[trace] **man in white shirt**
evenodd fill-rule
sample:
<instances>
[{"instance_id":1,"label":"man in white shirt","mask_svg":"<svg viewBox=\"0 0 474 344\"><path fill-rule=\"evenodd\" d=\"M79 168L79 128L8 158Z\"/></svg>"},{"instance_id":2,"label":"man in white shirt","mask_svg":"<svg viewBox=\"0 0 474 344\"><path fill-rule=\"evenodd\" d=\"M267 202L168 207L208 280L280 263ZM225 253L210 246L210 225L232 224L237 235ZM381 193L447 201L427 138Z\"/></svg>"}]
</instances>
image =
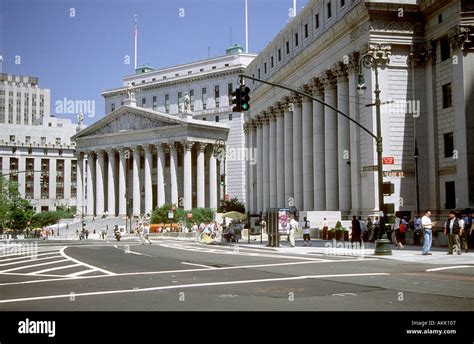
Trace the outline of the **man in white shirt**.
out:
<instances>
[{"instance_id":1,"label":"man in white shirt","mask_svg":"<svg viewBox=\"0 0 474 344\"><path fill-rule=\"evenodd\" d=\"M308 246L307 245L311 246L310 231L310 221L307 220L307 217L304 217L303 226L303 232L304 246Z\"/></svg>"},{"instance_id":2,"label":"man in white shirt","mask_svg":"<svg viewBox=\"0 0 474 344\"><path fill-rule=\"evenodd\" d=\"M431 216L431 211L427 210L422 218L423 235L424 239L423 246L422 254L425 255L431 255L430 251L432 243L432 223L430 218Z\"/></svg>"},{"instance_id":3,"label":"man in white shirt","mask_svg":"<svg viewBox=\"0 0 474 344\"><path fill-rule=\"evenodd\" d=\"M323 233L322 238L325 239L327 238L327 235L329 224L326 217L325 219L324 217L323 226L323 230L322 228Z\"/></svg>"},{"instance_id":4,"label":"man in white shirt","mask_svg":"<svg viewBox=\"0 0 474 344\"><path fill-rule=\"evenodd\" d=\"M291 216L291 219L289 223L289 235L290 247L295 247L295 234L296 230L298 227L298 223L294 218L294 216Z\"/></svg>"}]
</instances>

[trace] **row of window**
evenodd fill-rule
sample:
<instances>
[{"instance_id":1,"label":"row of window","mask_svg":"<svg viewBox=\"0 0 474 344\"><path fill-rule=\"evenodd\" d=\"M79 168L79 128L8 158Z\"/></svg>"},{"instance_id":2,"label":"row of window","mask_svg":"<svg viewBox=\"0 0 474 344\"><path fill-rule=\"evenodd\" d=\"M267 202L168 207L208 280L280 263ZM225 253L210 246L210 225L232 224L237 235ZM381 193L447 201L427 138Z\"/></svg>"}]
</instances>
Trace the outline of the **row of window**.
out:
<instances>
[{"instance_id":1,"label":"row of window","mask_svg":"<svg viewBox=\"0 0 474 344\"><path fill-rule=\"evenodd\" d=\"M325 5L325 11L326 19L329 20L333 17L333 8L335 1L328 1ZM320 28L320 12L314 14L314 32ZM299 47L300 43L300 39L299 32L295 32L293 39L293 45L295 49ZM309 37L309 24L305 23L303 26L303 31L302 33L305 40ZM290 55L291 51L291 44L289 40L287 40L284 45L284 50L286 55ZM276 51L276 57L278 62L281 62L282 58L282 48L278 47ZM271 55L269 60L270 64L270 69L274 68L275 63L273 54ZM346 0L338 0L340 8L344 8L346 4ZM267 62L263 62L263 72L265 75L268 71ZM260 66L257 70L257 78L261 78L261 69ZM255 72L252 76L255 77ZM252 82L255 83L255 81Z\"/></svg>"},{"instance_id":2,"label":"row of window","mask_svg":"<svg viewBox=\"0 0 474 344\"><path fill-rule=\"evenodd\" d=\"M207 88L203 87L201 90L201 99L202 109L206 110L208 106L207 101ZM220 88L219 84L214 86L214 91L215 107L218 108L220 107ZM185 96L182 91L177 91L177 99L178 111L182 112L184 97ZM192 88L188 93L190 104L190 110L194 112L195 106L195 93ZM170 94L166 93L164 96L164 108L166 113L169 113L170 109ZM231 101L234 86L233 83L228 83L227 91L227 95L229 99L229 105ZM158 107L158 96L152 96L152 109L156 111ZM147 98L143 97L141 100L141 106L145 108L147 104ZM115 103L111 103L111 111L115 111Z\"/></svg>"}]
</instances>

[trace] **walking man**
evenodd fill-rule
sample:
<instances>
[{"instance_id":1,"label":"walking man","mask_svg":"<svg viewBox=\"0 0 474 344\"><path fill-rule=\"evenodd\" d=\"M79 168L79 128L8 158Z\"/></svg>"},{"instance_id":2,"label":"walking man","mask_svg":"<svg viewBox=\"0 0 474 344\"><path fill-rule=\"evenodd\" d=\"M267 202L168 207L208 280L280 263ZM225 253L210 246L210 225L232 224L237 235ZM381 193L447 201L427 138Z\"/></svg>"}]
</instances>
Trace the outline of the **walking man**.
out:
<instances>
[{"instance_id":1,"label":"walking man","mask_svg":"<svg viewBox=\"0 0 474 344\"><path fill-rule=\"evenodd\" d=\"M323 237L321 238L325 239L327 238L328 228L329 224L326 217L325 219L324 217L323 226L323 230L322 228Z\"/></svg>"},{"instance_id":2,"label":"walking man","mask_svg":"<svg viewBox=\"0 0 474 344\"><path fill-rule=\"evenodd\" d=\"M351 243L358 242L361 246L361 234L360 223L356 216L354 215L353 217L352 224Z\"/></svg>"},{"instance_id":3,"label":"walking man","mask_svg":"<svg viewBox=\"0 0 474 344\"><path fill-rule=\"evenodd\" d=\"M424 238L422 254L425 255L431 255L430 251L432 243L432 223L430 218L431 216L431 211L427 210L422 218L423 238Z\"/></svg>"},{"instance_id":4,"label":"walking man","mask_svg":"<svg viewBox=\"0 0 474 344\"><path fill-rule=\"evenodd\" d=\"M147 222L143 227L143 239L142 244L146 243L144 242L147 241L151 246L151 241L149 237L149 226Z\"/></svg>"},{"instance_id":5,"label":"walking man","mask_svg":"<svg viewBox=\"0 0 474 344\"><path fill-rule=\"evenodd\" d=\"M295 234L296 230L298 227L298 223L294 218L294 216L291 216L291 219L289 223L289 235L290 247L295 247Z\"/></svg>"},{"instance_id":6,"label":"walking man","mask_svg":"<svg viewBox=\"0 0 474 344\"><path fill-rule=\"evenodd\" d=\"M310 246L311 246L310 231L310 221L307 220L307 217L304 217L303 233L304 245L305 246L309 245Z\"/></svg>"},{"instance_id":7,"label":"walking man","mask_svg":"<svg viewBox=\"0 0 474 344\"><path fill-rule=\"evenodd\" d=\"M445 224L444 232L448 237L448 255L453 255L453 248L459 256L461 253L460 237L459 237L461 226L455 212L454 211L450 211L449 217Z\"/></svg>"}]
</instances>

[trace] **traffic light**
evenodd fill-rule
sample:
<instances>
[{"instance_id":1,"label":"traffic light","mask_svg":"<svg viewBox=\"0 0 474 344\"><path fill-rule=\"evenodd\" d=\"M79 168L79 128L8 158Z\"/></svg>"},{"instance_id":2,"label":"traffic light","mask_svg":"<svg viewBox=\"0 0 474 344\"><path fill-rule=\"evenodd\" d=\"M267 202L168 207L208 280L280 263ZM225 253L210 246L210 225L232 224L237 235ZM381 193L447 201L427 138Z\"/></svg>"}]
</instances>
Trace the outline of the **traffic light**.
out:
<instances>
[{"instance_id":1,"label":"traffic light","mask_svg":"<svg viewBox=\"0 0 474 344\"><path fill-rule=\"evenodd\" d=\"M241 111L248 111L250 108L250 103L249 105L250 98L249 94L250 92L250 88L248 87L242 87L240 91L241 95L241 100L240 105Z\"/></svg>"},{"instance_id":2,"label":"traffic light","mask_svg":"<svg viewBox=\"0 0 474 344\"><path fill-rule=\"evenodd\" d=\"M221 174L220 179L220 185L223 186L225 185L225 174Z\"/></svg>"},{"instance_id":3,"label":"traffic light","mask_svg":"<svg viewBox=\"0 0 474 344\"><path fill-rule=\"evenodd\" d=\"M233 99L232 100L232 104L234 105L232 109L233 112L242 112L241 103L241 91L240 87L236 89L232 94Z\"/></svg>"},{"instance_id":4,"label":"traffic light","mask_svg":"<svg viewBox=\"0 0 474 344\"><path fill-rule=\"evenodd\" d=\"M387 182L383 183L382 191L384 195L392 195L394 192L394 184L390 182Z\"/></svg>"}]
</instances>

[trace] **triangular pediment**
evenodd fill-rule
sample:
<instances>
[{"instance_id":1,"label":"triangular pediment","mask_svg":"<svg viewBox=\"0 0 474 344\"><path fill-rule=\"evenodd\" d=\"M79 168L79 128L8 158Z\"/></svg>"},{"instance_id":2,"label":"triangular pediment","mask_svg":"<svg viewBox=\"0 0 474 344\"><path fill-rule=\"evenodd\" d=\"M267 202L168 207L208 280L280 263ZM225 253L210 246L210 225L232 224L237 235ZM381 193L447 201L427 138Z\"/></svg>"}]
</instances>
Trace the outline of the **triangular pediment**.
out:
<instances>
[{"instance_id":1,"label":"triangular pediment","mask_svg":"<svg viewBox=\"0 0 474 344\"><path fill-rule=\"evenodd\" d=\"M141 108L123 107L109 114L91 126L75 135L75 138L90 136L97 136L136 131L155 129L162 127L166 127L183 124L181 119L176 117Z\"/></svg>"}]
</instances>

